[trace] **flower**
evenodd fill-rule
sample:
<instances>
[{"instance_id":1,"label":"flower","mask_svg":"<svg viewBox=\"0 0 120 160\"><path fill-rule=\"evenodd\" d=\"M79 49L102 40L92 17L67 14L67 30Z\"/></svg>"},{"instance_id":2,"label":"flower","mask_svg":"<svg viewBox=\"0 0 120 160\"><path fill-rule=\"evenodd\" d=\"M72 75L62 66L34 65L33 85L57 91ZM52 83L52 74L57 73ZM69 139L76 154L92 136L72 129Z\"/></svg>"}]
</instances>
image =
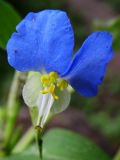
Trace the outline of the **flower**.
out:
<instances>
[{"instance_id":1,"label":"flower","mask_svg":"<svg viewBox=\"0 0 120 160\"><path fill-rule=\"evenodd\" d=\"M8 42L7 46L8 60L9 64L17 70L22 72L29 71L34 71L42 74L40 83L40 76L36 72L36 76L31 76L28 80L23 90L23 95L24 99L27 104L32 106L36 105L39 106L39 114L42 119L40 125L43 126L51 109L51 107L55 109L54 104L60 102L63 108L58 110L60 111L66 108L70 100L70 96L65 97L69 94L66 89L69 83L75 90L83 96L91 97L96 95L98 90L98 86L102 83L106 68L107 63L112 59L113 55L112 42L112 38L111 34L105 31L101 32L95 32L90 35L85 41L81 47L77 52L73 58L72 57L74 46L74 34L69 20L65 12L58 10L45 10L37 13L30 13L18 24L16 28L17 32L13 33L11 37ZM63 101L65 101L66 105L63 105Z\"/></svg>"}]
</instances>

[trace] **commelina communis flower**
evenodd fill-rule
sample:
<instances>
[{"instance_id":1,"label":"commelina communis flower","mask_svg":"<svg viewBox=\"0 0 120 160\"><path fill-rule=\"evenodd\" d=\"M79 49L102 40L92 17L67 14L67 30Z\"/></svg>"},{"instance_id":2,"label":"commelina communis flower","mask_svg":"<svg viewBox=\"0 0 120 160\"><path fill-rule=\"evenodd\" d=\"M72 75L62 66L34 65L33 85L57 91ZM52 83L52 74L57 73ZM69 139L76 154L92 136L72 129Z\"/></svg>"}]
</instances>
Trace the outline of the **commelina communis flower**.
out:
<instances>
[{"instance_id":1,"label":"commelina communis flower","mask_svg":"<svg viewBox=\"0 0 120 160\"><path fill-rule=\"evenodd\" d=\"M73 30L68 17L64 11L56 10L44 10L37 13L30 12L16 27L16 32L12 34L12 35L8 42L7 46L8 60L9 64L17 70L22 72L35 71L36 73L29 77L23 89L23 97L27 105L31 107L33 106L37 106L39 111L38 125L43 127L46 121L50 111L56 113L64 110L68 106L70 99L70 94L67 89L68 85L71 85L80 95L90 97L96 95L98 90L98 86L102 83L106 68L107 63L112 59L113 55L112 42L112 38L111 34L105 31L100 32L98 31L93 33L89 36L78 50L74 57L72 56L74 47L74 35Z\"/></svg>"}]
</instances>

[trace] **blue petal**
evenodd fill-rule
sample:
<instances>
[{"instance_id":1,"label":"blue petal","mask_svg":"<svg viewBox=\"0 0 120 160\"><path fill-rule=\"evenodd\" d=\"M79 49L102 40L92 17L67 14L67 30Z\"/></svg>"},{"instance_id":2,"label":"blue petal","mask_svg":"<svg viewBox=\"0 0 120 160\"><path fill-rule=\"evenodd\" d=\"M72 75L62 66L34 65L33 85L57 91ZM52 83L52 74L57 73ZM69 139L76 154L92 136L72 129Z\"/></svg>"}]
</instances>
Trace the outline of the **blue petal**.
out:
<instances>
[{"instance_id":1,"label":"blue petal","mask_svg":"<svg viewBox=\"0 0 120 160\"><path fill-rule=\"evenodd\" d=\"M94 96L97 94L98 86L100 83L101 85L104 76L107 63L110 61L113 56L112 41L112 36L107 32L93 32L95 33L91 34L83 44L81 48L79 49L72 62L69 68L65 74L64 73L63 77L66 77L73 88L77 90L81 95L86 96Z\"/></svg>"},{"instance_id":2,"label":"blue petal","mask_svg":"<svg viewBox=\"0 0 120 160\"><path fill-rule=\"evenodd\" d=\"M44 70L44 68L47 72L54 71L55 71L59 73L63 73L63 72L69 64L71 60L73 48L74 46L74 37L72 28L69 20L65 12L57 10L45 10L38 13L30 13L20 22L16 28L17 32L13 34L8 42L7 47L8 56L8 60L11 66L13 66L16 70L23 71L32 71L30 70L37 71Z\"/></svg>"}]
</instances>

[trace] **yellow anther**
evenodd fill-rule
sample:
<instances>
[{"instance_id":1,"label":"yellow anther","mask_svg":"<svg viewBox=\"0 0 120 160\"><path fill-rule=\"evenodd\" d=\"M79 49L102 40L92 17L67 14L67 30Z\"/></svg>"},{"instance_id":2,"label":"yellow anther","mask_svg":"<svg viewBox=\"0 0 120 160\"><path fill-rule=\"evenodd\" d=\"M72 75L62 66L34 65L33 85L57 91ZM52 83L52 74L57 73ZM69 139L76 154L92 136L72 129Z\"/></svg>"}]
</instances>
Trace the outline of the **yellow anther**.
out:
<instances>
[{"instance_id":1,"label":"yellow anther","mask_svg":"<svg viewBox=\"0 0 120 160\"><path fill-rule=\"evenodd\" d=\"M55 91L55 85L53 84L52 83L48 89L50 93L54 93Z\"/></svg>"},{"instance_id":2,"label":"yellow anther","mask_svg":"<svg viewBox=\"0 0 120 160\"><path fill-rule=\"evenodd\" d=\"M49 93L49 90L40 90L40 93L45 94Z\"/></svg>"},{"instance_id":3,"label":"yellow anther","mask_svg":"<svg viewBox=\"0 0 120 160\"><path fill-rule=\"evenodd\" d=\"M55 94L55 85L53 84L52 83L48 89L49 93L51 93L54 99L57 100L60 98Z\"/></svg>"},{"instance_id":4,"label":"yellow anther","mask_svg":"<svg viewBox=\"0 0 120 160\"><path fill-rule=\"evenodd\" d=\"M41 89L40 93L45 94L51 93L54 99L57 100L60 98L55 94L55 85L53 84L51 84L48 89L42 90Z\"/></svg>"},{"instance_id":5,"label":"yellow anther","mask_svg":"<svg viewBox=\"0 0 120 160\"><path fill-rule=\"evenodd\" d=\"M59 80L59 74L58 76L57 72L51 72L48 74L42 75L41 77L41 81L43 85L43 87L44 89L39 92L43 94L48 94L48 93L52 94L52 95L55 100L58 100L59 98L55 93L56 91L56 87L59 87L60 90L63 90L67 88L68 87L68 83L67 81L63 79Z\"/></svg>"},{"instance_id":6,"label":"yellow anther","mask_svg":"<svg viewBox=\"0 0 120 160\"><path fill-rule=\"evenodd\" d=\"M45 94L49 93L53 94L55 91L55 85L51 84L48 88L40 91L40 93Z\"/></svg>"},{"instance_id":7,"label":"yellow anther","mask_svg":"<svg viewBox=\"0 0 120 160\"><path fill-rule=\"evenodd\" d=\"M57 72L50 72L49 75L50 81L54 83L55 82L56 82L59 76L58 76Z\"/></svg>"},{"instance_id":8,"label":"yellow anther","mask_svg":"<svg viewBox=\"0 0 120 160\"><path fill-rule=\"evenodd\" d=\"M57 72L51 72L50 71L49 76L55 77L57 79L59 77Z\"/></svg>"},{"instance_id":9,"label":"yellow anther","mask_svg":"<svg viewBox=\"0 0 120 160\"><path fill-rule=\"evenodd\" d=\"M66 89L68 86L68 82L66 80L62 79L63 80L60 80L57 84L58 87L62 90Z\"/></svg>"},{"instance_id":10,"label":"yellow anther","mask_svg":"<svg viewBox=\"0 0 120 160\"><path fill-rule=\"evenodd\" d=\"M50 83L49 75L46 74L41 76L41 81L44 87L49 85Z\"/></svg>"}]
</instances>

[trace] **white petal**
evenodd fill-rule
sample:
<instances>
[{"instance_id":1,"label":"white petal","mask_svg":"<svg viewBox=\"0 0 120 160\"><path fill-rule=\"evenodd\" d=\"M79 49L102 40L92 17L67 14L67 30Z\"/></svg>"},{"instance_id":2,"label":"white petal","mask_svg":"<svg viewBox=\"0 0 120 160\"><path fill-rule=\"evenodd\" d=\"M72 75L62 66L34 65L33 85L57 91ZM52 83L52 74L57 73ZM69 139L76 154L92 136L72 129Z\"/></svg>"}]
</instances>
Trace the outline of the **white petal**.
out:
<instances>
[{"instance_id":1,"label":"white petal","mask_svg":"<svg viewBox=\"0 0 120 160\"><path fill-rule=\"evenodd\" d=\"M41 90L43 89L40 79L40 73L37 73L35 72L30 75L29 76L27 81L25 85L24 84L23 93L23 98L26 104L30 107L36 107L38 108L38 112L37 117L34 117L35 118L35 122L38 124L42 127L45 125L43 124L45 124L50 112L53 114L55 114L64 111L68 106L69 105L71 96L68 90L61 91L59 90L56 91L56 95L60 98L58 100L54 100L54 99L51 94L41 94L40 91ZM36 118L37 118L37 122L36 122Z\"/></svg>"},{"instance_id":2,"label":"white petal","mask_svg":"<svg viewBox=\"0 0 120 160\"><path fill-rule=\"evenodd\" d=\"M40 74L38 73L34 73L34 75L33 73L31 77L30 75L26 83L23 88L23 93L22 91L23 98L25 102L29 107L33 107L37 105L37 100L39 96L40 92L41 88L42 90L42 85L40 79Z\"/></svg>"},{"instance_id":3,"label":"white petal","mask_svg":"<svg viewBox=\"0 0 120 160\"><path fill-rule=\"evenodd\" d=\"M49 94L39 94L39 96L37 100L37 104L39 112L39 116L42 117L44 113L45 107L46 107L49 100Z\"/></svg>"},{"instance_id":4,"label":"white petal","mask_svg":"<svg viewBox=\"0 0 120 160\"><path fill-rule=\"evenodd\" d=\"M46 122L47 119L49 115L51 107L52 107L54 100L51 94L47 94L49 95L48 99L48 103L47 104L44 108L43 116L42 117L41 124L40 124L42 128Z\"/></svg>"},{"instance_id":5,"label":"white petal","mask_svg":"<svg viewBox=\"0 0 120 160\"><path fill-rule=\"evenodd\" d=\"M67 89L63 91L57 91L56 94L59 98L58 100L55 100L51 109L51 112L54 114L59 113L65 110L69 105L71 97L71 95L68 91Z\"/></svg>"},{"instance_id":6,"label":"white petal","mask_svg":"<svg viewBox=\"0 0 120 160\"><path fill-rule=\"evenodd\" d=\"M38 115L37 125L41 125L40 126L42 129L44 125L45 124L50 112L50 110L53 104L54 100L51 94L42 94L44 95L40 94L38 99L37 102L39 112Z\"/></svg>"}]
</instances>

